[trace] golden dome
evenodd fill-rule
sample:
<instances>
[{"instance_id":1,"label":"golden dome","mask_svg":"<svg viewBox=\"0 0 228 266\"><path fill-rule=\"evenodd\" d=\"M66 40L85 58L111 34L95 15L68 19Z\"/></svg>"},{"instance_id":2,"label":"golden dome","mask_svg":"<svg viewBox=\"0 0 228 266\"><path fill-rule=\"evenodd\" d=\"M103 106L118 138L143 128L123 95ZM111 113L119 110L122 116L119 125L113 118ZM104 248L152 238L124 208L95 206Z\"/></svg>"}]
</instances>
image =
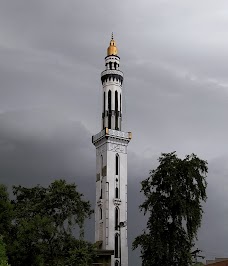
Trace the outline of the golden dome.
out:
<instances>
[{"instance_id":1,"label":"golden dome","mask_svg":"<svg viewBox=\"0 0 228 266\"><path fill-rule=\"evenodd\" d=\"M117 55L118 51L117 49L115 40L113 38L113 34L112 32L112 37L110 43L110 44L107 50L107 56L113 55Z\"/></svg>"}]
</instances>

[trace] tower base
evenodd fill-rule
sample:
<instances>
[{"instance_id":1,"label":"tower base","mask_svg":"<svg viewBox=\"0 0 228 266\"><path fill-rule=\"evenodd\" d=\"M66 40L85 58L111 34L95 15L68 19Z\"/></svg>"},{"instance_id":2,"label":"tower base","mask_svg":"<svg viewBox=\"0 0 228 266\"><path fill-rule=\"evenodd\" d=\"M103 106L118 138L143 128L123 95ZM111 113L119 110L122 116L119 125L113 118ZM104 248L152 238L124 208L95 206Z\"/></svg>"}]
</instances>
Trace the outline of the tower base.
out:
<instances>
[{"instance_id":1,"label":"tower base","mask_svg":"<svg viewBox=\"0 0 228 266\"><path fill-rule=\"evenodd\" d=\"M97 256L95 260L92 264L92 266L111 266L111 256L114 255L114 250L103 250L99 249L97 251L96 250Z\"/></svg>"}]
</instances>

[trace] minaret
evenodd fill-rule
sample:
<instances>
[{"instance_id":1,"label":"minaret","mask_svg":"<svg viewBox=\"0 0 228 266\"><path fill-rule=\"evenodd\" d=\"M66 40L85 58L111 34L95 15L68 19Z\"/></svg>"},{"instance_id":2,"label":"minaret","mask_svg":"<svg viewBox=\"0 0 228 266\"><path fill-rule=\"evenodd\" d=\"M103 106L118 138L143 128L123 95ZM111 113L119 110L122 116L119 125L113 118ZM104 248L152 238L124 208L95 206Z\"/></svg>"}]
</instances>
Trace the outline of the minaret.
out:
<instances>
[{"instance_id":1,"label":"minaret","mask_svg":"<svg viewBox=\"0 0 228 266\"><path fill-rule=\"evenodd\" d=\"M92 141L96 148L96 194L95 217L95 241L100 249L109 251L114 250L114 254L111 259L111 266L128 266L128 252L127 229L127 147L132 136L131 132L122 132L122 96L123 74L120 70L120 60L113 34L107 52L105 59L105 69L101 74L101 80L103 88L102 95L102 100L103 104L102 111L102 122L101 131L92 137Z\"/></svg>"}]
</instances>

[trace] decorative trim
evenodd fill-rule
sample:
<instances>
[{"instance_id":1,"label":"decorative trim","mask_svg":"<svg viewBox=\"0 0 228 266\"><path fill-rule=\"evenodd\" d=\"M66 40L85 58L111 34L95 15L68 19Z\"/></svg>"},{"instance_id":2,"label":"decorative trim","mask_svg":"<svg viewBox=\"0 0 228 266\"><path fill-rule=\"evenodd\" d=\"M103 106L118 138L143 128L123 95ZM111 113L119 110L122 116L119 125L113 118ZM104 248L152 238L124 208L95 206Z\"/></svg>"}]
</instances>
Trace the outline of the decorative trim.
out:
<instances>
[{"instance_id":1,"label":"decorative trim","mask_svg":"<svg viewBox=\"0 0 228 266\"><path fill-rule=\"evenodd\" d=\"M106 138L112 140L113 137L113 140L121 140L126 142L127 144L131 139L131 134L128 133L130 132L125 132L117 130L105 128L97 134L92 137L92 141L95 146L98 147L98 145L99 141ZM97 155L102 154L100 153L104 152L106 151L106 146L104 144L98 148L97 149ZM104 145L105 147L105 148L102 149L102 152L101 152L101 148Z\"/></svg>"},{"instance_id":2,"label":"decorative trim","mask_svg":"<svg viewBox=\"0 0 228 266\"><path fill-rule=\"evenodd\" d=\"M115 143L109 143L108 146L108 150L111 151L121 153L126 153L126 146L124 145L119 144Z\"/></svg>"},{"instance_id":3,"label":"decorative trim","mask_svg":"<svg viewBox=\"0 0 228 266\"><path fill-rule=\"evenodd\" d=\"M107 151L107 147L106 144L103 144L103 145L96 149L96 155L98 156L106 152Z\"/></svg>"},{"instance_id":4,"label":"decorative trim","mask_svg":"<svg viewBox=\"0 0 228 266\"><path fill-rule=\"evenodd\" d=\"M113 202L115 206L117 206L121 205L121 201L122 203L121 199L117 198L113 199Z\"/></svg>"},{"instance_id":5,"label":"decorative trim","mask_svg":"<svg viewBox=\"0 0 228 266\"><path fill-rule=\"evenodd\" d=\"M132 139L132 132L128 132L129 138L130 139Z\"/></svg>"},{"instance_id":6,"label":"decorative trim","mask_svg":"<svg viewBox=\"0 0 228 266\"><path fill-rule=\"evenodd\" d=\"M123 72L119 70L109 69L110 70L105 70L101 73L101 77L108 75L117 75L122 77L123 79Z\"/></svg>"},{"instance_id":7,"label":"decorative trim","mask_svg":"<svg viewBox=\"0 0 228 266\"><path fill-rule=\"evenodd\" d=\"M103 206L103 199L99 199L97 202L98 206L101 207Z\"/></svg>"},{"instance_id":8,"label":"decorative trim","mask_svg":"<svg viewBox=\"0 0 228 266\"><path fill-rule=\"evenodd\" d=\"M120 59L120 57L116 55L108 55L104 58L107 59L109 57L118 57L116 58Z\"/></svg>"},{"instance_id":9,"label":"decorative trim","mask_svg":"<svg viewBox=\"0 0 228 266\"><path fill-rule=\"evenodd\" d=\"M125 132L112 129L109 129L109 135L111 136L115 136L123 138L129 138L129 136L128 132Z\"/></svg>"},{"instance_id":10,"label":"decorative trim","mask_svg":"<svg viewBox=\"0 0 228 266\"><path fill-rule=\"evenodd\" d=\"M122 85L123 81L123 76L122 76L118 74L107 74L101 77L102 84L106 81L110 80L109 81L113 80L114 82L114 80L119 81L120 81Z\"/></svg>"},{"instance_id":11,"label":"decorative trim","mask_svg":"<svg viewBox=\"0 0 228 266\"><path fill-rule=\"evenodd\" d=\"M92 143L93 143L100 138L105 134L105 130L103 128L103 130L96 134L97 135L92 136Z\"/></svg>"}]
</instances>

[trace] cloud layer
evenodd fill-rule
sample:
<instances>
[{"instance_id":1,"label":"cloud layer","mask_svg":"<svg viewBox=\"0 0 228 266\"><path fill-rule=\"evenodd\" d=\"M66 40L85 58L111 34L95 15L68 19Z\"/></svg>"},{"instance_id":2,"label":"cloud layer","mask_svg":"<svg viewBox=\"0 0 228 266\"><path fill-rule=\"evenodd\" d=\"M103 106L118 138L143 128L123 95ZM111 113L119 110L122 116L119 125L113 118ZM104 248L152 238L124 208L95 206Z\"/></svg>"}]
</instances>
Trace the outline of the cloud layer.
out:
<instances>
[{"instance_id":1,"label":"cloud layer","mask_svg":"<svg viewBox=\"0 0 228 266\"><path fill-rule=\"evenodd\" d=\"M125 74L124 93L124 130L133 132L133 139L129 145L129 230L129 248L133 239L145 226L145 220L138 210L138 206L144 198L139 194L141 180L147 177L149 170L157 165L156 160L161 152L170 152L176 150L180 157L193 152L209 162L208 189L208 200L205 206L205 214L199 236L198 246L208 258L228 256L225 248L228 242L227 221L227 180L228 142L227 138L228 126L227 120L228 108L227 48L228 42L227 32L228 18L226 1L201 0L196 2L175 0L171 2L167 0L153 1L117 1L108 3L104 1L41 0L36 2L27 0L16 1L2 0L0 4L0 174L1 182L8 184L34 185L39 183L45 186L56 178L64 177L71 182L76 182L87 198L94 203L95 193L95 152L90 136L100 131L101 107L101 94L100 73L104 68L104 59L112 30L120 52L121 67ZM139 252L130 252L130 265L140 265ZM93 219L88 225L88 238L93 240Z\"/></svg>"}]
</instances>

